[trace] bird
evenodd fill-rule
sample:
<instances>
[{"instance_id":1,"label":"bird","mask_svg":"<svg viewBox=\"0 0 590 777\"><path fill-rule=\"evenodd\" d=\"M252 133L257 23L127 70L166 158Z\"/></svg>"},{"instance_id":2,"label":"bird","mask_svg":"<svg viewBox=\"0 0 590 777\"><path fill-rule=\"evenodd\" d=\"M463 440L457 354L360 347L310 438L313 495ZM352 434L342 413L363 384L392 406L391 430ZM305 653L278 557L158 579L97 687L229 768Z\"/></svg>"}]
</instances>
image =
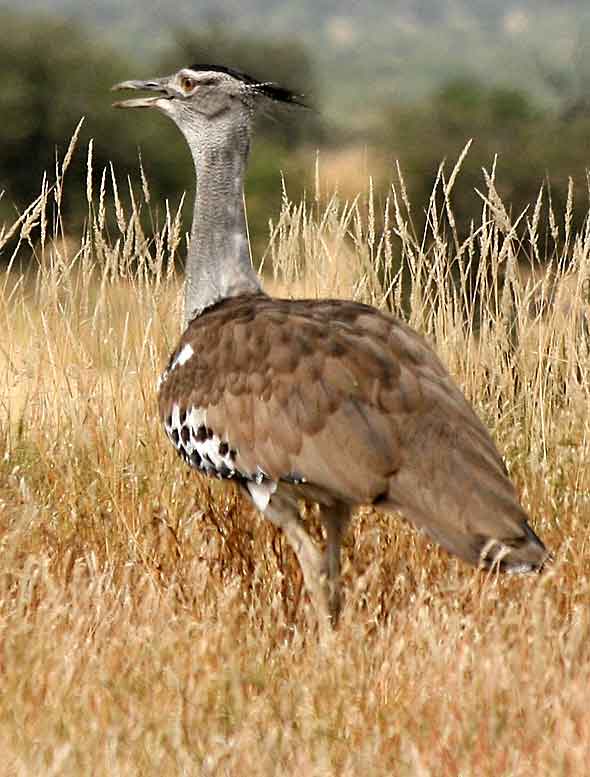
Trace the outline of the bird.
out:
<instances>
[{"instance_id":1,"label":"bird","mask_svg":"<svg viewBox=\"0 0 590 777\"><path fill-rule=\"evenodd\" d=\"M140 91L144 95L114 103L114 107L155 109L173 121L184 137L193 157L196 175L194 211L186 262L183 333L159 380L159 414L167 436L186 464L205 475L235 483L264 517L282 531L299 562L305 586L319 617L336 627L342 607L341 545L353 511L361 505L400 515L449 552L472 565L513 573L540 572L552 557L531 527L502 458L483 423L429 343L400 318L367 305L344 299L281 299L266 294L251 261L243 189L255 115L272 104L305 105L300 95L271 81L262 81L224 65L195 64L166 77L119 82L112 89ZM302 502L316 504L325 534L325 548L312 539L299 515Z\"/></svg>"}]
</instances>

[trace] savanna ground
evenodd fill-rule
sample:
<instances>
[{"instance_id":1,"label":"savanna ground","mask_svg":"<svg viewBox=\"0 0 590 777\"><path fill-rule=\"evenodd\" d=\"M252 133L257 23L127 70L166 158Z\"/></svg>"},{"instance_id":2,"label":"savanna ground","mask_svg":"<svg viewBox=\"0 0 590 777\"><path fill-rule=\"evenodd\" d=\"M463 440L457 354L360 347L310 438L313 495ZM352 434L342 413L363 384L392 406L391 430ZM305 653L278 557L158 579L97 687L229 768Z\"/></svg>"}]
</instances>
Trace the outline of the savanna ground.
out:
<instances>
[{"instance_id":1,"label":"savanna ground","mask_svg":"<svg viewBox=\"0 0 590 777\"><path fill-rule=\"evenodd\" d=\"M292 205L285 194L280 222L273 226L266 262L268 287L289 294L353 296L398 311L431 340L491 430L503 452L533 526L556 555L552 569L540 577L498 578L455 561L397 519L362 511L347 536L344 567L347 602L339 631L323 635L316 629L294 559L282 538L234 491L189 472L175 456L156 418L155 380L178 336L182 295L172 260L185 236L178 216L172 213L145 235L137 214L151 207L145 181L142 202L117 188L111 171L88 180L89 224L79 245L65 240L59 215L64 175L75 139L56 180L15 224L0 233L5 258L33 254L32 270L20 275L14 263L5 272L0 300L1 437L0 480L0 775L387 775L415 777L582 775L590 773L590 508L589 365L587 333L590 223L576 236L570 229L571 202L565 215L552 214L545 193L520 218L511 218L496 193L493 173L482 177L482 218L464 241L453 231L452 190L457 170L441 170L429 205L426 235L416 237L401 175L395 168L388 202L376 203L369 188L352 204L312 194L306 205ZM115 204L116 229L106 227L107 192ZM551 259L550 272L539 272L540 259Z\"/></svg>"}]
</instances>

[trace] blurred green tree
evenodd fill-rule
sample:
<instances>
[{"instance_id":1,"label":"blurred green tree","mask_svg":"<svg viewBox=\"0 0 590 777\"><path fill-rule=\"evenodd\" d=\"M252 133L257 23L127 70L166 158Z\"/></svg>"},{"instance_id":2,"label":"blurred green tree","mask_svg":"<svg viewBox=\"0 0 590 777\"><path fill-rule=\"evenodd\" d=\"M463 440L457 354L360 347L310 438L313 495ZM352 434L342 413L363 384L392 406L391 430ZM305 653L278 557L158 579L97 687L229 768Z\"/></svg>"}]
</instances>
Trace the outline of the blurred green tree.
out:
<instances>
[{"instance_id":1,"label":"blurred green tree","mask_svg":"<svg viewBox=\"0 0 590 777\"><path fill-rule=\"evenodd\" d=\"M3 107L3 120L0 126L0 188L6 192L2 202L5 210L9 205L22 210L38 193L43 173L47 171L50 177L54 169L56 149L63 156L74 128L82 116L87 116L84 137L94 136L98 139L95 145L95 167L102 167L110 161L116 164L137 154L128 137L109 147L107 139L115 138L115 121L109 106L109 86L126 71L126 63L99 44L91 41L72 25L41 18L3 14L0 30L0 101ZM81 189L73 199L66 191L65 212L79 209L74 201L81 195ZM78 159L78 172L83 162Z\"/></svg>"},{"instance_id":2,"label":"blurred green tree","mask_svg":"<svg viewBox=\"0 0 590 777\"><path fill-rule=\"evenodd\" d=\"M576 184L576 209L574 215L577 226L581 226L587 211L585 171L589 163L587 137L590 130L590 117L585 111L570 119L540 108L523 92L504 86L486 87L474 79L462 78L450 81L428 101L413 105L396 105L387 109L378 139L400 162L408 181L411 200L423 206L428 202L437 168L444 158L452 164L468 140L473 138L473 144L454 189L452 198L460 232L465 236L472 220L477 221L481 213L481 202L473 191L484 186L482 168L491 169L495 155L498 154L497 177L498 191L515 214L535 200L544 181L550 181L553 205L558 212L565 208L569 176Z\"/></svg>"},{"instance_id":3,"label":"blurred green tree","mask_svg":"<svg viewBox=\"0 0 590 777\"><path fill-rule=\"evenodd\" d=\"M236 37L214 24L195 38L183 30L174 47L159 64L141 64L109 49L103 40L92 40L82 29L52 18L3 13L0 28L0 103L3 107L3 120L0 126L0 198L0 220L8 219L28 205L38 194L44 171L52 178L56 152L63 156L72 133L81 116L86 117L79 148L68 176L78 179L79 185L66 185L62 213L67 230L77 230L88 214L85 198L86 148L89 139L94 138L93 168L97 177L111 162L121 183L129 175L137 181L140 151L152 193L152 202L157 212L166 197L174 207L185 190L190 194L185 211L189 219L194 173L188 150L169 120L156 114L111 110L110 86L118 81L131 78L147 78L176 70L200 59L235 66L261 78L279 81L307 93L315 89L309 58L298 44L284 41L280 43ZM273 111L261 123L260 132L265 138L256 143L248 180L251 230L259 254L268 236L267 219L280 208L280 170L294 163L293 147L307 137L318 137L318 125L314 112L293 108Z\"/></svg>"},{"instance_id":4,"label":"blurred green tree","mask_svg":"<svg viewBox=\"0 0 590 777\"><path fill-rule=\"evenodd\" d=\"M131 121L133 117L112 110L110 87L116 82L132 76L138 68L123 56L112 51L100 40L93 40L78 27L52 18L3 13L0 29L0 102L3 107L3 120L0 124L0 191L5 192L0 202L0 219L9 221L38 195L44 173L53 181L56 154L63 158L73 131L81 118L85 119L77 150L68 173L69 183L65 186L60 215L66 232L74 232L80 228L88 214L85 192L88 141L93 137L93 168L95 180L112 163L124 195L127 174L138 180L139 148L145 157L167 158L156 135L158 122ZM163 161L153 182L154 202L165 196L179 198L183 191L178 189L178 172Z\"/></svg>"}]
</instances>

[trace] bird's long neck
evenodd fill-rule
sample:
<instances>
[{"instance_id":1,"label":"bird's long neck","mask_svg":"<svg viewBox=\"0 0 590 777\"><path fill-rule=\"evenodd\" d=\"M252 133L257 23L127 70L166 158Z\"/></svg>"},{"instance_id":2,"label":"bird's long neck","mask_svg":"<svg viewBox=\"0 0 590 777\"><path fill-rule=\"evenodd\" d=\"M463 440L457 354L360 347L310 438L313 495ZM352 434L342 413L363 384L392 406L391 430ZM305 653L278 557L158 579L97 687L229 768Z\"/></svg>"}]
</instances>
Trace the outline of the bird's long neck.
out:
<instances>
[{"instance_id":1,"label":"bird's long neck","mask_svg":"<svg viewBox=\"0 0 590 777\"><path fill-rule=\"evenodd\" d=\"M251 261L243 194L243 184L249 149L249 128L243 125L239 127L216 128L189 140L195 164L197 180L192 229L186 267L184 327L197 315L216 302L238 294L260 290L260 283Z\"/></svg>"}]
</instances>

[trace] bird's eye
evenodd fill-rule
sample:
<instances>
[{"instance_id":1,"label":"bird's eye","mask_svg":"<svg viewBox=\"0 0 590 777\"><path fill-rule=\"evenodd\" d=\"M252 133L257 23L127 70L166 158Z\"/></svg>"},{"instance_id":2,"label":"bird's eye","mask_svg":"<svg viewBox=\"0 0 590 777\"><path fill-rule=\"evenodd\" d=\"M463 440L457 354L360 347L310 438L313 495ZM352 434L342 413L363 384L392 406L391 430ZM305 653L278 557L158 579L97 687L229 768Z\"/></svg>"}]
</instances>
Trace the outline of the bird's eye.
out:
<instances>
[{"instance_id":1,"label":"bird's eye","mask_svg":"<svg viewBox=\"0 0 590 777\"><path fill-rule=\"evenodd\" d=\"M185 92L189 92L193 90L195 86L195 80L187 76L182 76L180 83L182 88Z\"/></svg>"}]
</instances>

